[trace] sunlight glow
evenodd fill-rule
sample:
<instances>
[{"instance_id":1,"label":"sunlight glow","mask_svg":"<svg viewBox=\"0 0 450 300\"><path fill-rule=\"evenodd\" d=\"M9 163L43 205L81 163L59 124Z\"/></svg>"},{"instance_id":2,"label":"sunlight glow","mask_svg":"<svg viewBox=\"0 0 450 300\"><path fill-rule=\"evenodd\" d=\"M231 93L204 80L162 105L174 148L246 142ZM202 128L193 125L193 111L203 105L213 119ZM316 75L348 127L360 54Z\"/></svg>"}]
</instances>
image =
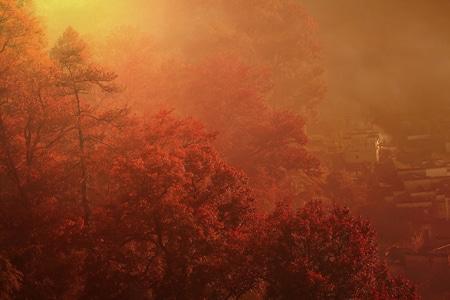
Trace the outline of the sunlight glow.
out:
<instances>
[{"instance_id":1,"label":"sunlight glow","mask_svg":"<svg viewBox=\"0 0 450 300\"><path fill-rule=\"evenodd\" d=\"M46 18L47 33L52 44L62 32L70 25L83 35L94 36L95 38L108 36L112 30L123 25L129 25L139 27L155 35L160 35L163 27L163 7L154 0L143 1L139 0L124 1L118 0L97 0L93 1L89 0L36 0L35 3L37 15Z\"/></svg>"}]
</instances>

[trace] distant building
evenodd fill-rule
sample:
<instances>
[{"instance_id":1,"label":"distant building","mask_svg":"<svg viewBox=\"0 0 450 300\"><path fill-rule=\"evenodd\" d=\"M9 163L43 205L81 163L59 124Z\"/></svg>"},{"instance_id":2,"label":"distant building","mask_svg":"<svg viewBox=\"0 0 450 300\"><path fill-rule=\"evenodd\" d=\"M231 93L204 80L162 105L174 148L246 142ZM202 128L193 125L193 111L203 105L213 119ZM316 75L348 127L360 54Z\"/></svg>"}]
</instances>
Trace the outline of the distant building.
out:
<instances>
[{"instance_id":1,"label":"distant building","mask_svg":"<svg viewBox=\"0 0 450 300\"><path fill-rule=\"evenodd\" d=\"M396 145L390 144L380 137L376 142L376 152L377 162L379 163L383 163L387 162L396 158L398 149Z\"/></svg>"},{"instance_id":2,"label":"distant building","mask_svg":"<svg viewBox=\"0 0 450 300\"><path fill-rule=\"evenodd\" d=\"M355 132L350 132L344 135L342 139L342 148L344 160L346 164L376 163L377 161L376 143L379 138L378 132L374 131L357 131Z\"/></svg>"}]
</instances>

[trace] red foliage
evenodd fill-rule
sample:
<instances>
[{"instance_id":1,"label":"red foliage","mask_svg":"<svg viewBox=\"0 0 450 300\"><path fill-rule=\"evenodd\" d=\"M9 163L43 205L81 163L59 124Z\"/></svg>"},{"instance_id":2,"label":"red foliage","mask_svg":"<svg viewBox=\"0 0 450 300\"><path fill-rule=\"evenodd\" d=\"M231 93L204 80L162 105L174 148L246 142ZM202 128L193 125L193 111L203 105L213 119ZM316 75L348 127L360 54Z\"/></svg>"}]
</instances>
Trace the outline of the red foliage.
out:
<instances>
[{"instance_id":1,"label":"red foliage","mask_svg":"<svg viewBox=\"0 0 450 300\"><path fill-rule=\"evenodd\" d=\"M268 235L266 256L267 272L266 276L267 284L266 294L268 298L281 299L346 299L350 298L365 299L418 299L417 292L414 285L407 280L391 277L388 272L385 263L380 260L376 243L374 228L368 221L353 217L348 210L337 207L331 210L324 209L319 202L311 202L294 213L289 203L279 202L275 211L269 218L268 225L270 231Z\"/></svg>"},{"instance_id":2,"label":"red foliage","mask_svg":"<svg viewBox=\"0 0 450 300\"><path fill-rule=\"evenodd\" d=\"M117 157L113 171L121 201L113 205L102 217L101 231L104 248L101 253L110 253L115 265L105 273L118 273L124 278L131 275L134 282L127 282L113 292L123 296L130 284L139 285L141 289L148 290L156 298L184 297L194 299L205 298L217 298L244 293L254 285L255 278L243 273L237 273L243 268L229 268L230 264L243 266L246 258L241 256L243 246L251 233L250 228L253 215L253 200L245 183L245 177L222 161L210 143L213 135L205 133L201 125L191 120L176 121L165 112L161 112L143 125L141 135L126 138L141 143L142 147L132 147L126 157ZM95 281L91 290L110 290L111 286L101 286L112 282Z\"/></svg>"},{"instance_id":3,"label":"red foliage","mask_svg":"<svg viewBox=\"0 0 450 300\"><path fill-rule=\"evenodd\" d=\"M274 198L287 196L291 195L289 190L281 188L289 181L289 174L305 173L309 176L318 175L318 160L309 154L305 149L307 138L304 132L304 119L288 111L277 111L270 108L266 103L272 89L271 79L267 69L255 69L241 60L238 56L230 54L222 54L209 57L190 68L187 83L186 91L180 99L178 106L185 109L187 113L192 115L206 124L207 128L219 132L215 145L220 152L231 165L243 170L249 176L250 184L256 191L259 199L267 208Z\"/></svg>"},{"instance_id":4,"label":"red foliage","mask_svg":"<svg viewBox=\"0 0 450 300\"><path fill-rule=\"evenodd\" d=\"M142 58L153 58L153 47L124 60L124 68L135 65L133 70L145 76L135 87L157 78L157 87L149 89L149 98L179 104L184 114L191 114L206 125L189 118L178 120L165 111L138 121L126 118L127 109L112 109L98 89L109 92L118 90L112 80L116 77L90 60L86 45L74 29L68 29L51 52L57 61L58 71L42 56L41 31L35 20L13 0L0 0L2 19L0 34L0 239L0 296L4 298L81 299L236 299L247 293L258 293L261 297L289 299L357 298L416 299L415 287L401 277L392 278L378 258L373 227L366 221L355 218L346 210L339 208L329 211L315 202L295 212L285 203L280 203L271 215L257 212L251 186L262 200L271 200L291 193L284 187L292 174L317 175L318 162L305 151L306 138L303 118L287 111L275 111L266 104L274 87L268 69L254 66L265 62L277 78L288 77L276 94L296 99L300 97L288 91L300 77L314 86L305 93L306 103L314 101L321 92L317 87L315 68L304 61L316 54L309 30L302 36L298 36L310 22L292 1L208 1L206 6L195 0L197 9L233 16L230 36L217 22L213 27L222 33L217 46L221 53L202 60L191 59L188 64L152 62L166 77L137 66ZM251 52L252 46L256 54L251 65L243 62L244 50ZM309 43L296 43L293 51L275 51L298 39ZM292 27L296 28L291 35L279 35ZM242 55L223 54L222 50L232 50ZM232 47L227 47L226 41L239 41ZM301 51L304 60L296 58L296 50ZM209 35L199 37L212 43ZM180 8L184 7L180 1L172 0ZM248 47L239 43L250 39ZM237 38L239 28L245 33Z\"/></svg>"}]
</instances>

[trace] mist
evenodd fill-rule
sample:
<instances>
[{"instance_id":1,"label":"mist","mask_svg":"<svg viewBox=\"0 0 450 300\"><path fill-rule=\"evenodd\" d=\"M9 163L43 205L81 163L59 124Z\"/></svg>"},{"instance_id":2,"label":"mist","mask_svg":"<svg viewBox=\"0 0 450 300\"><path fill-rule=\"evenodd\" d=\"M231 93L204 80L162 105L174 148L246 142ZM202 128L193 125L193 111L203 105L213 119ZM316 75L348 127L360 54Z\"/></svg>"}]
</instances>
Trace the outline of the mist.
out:
<instances>
[{"instance_id":1,"label":"mist","mask_svg":"<svg viewBox=\"0 0 450 300\"><path fill-rule=\"evenodd\" d=\"M419 293L439 297L449 293L448 246L450 242L450 139L448 122L450 87L445 83L450 74L449 4L443 1L331 0L97 0L0 0L0 192L2 200L0 207L0 270L1 298L134 299L372 299L419 299Z\"/></svg>"},{"instance_id":2,"label":"mist","mask_svg":"<svg viewBox=\"0 0 450 300\"><path fill-rule=\"evenodd\" d=\"M396 131L396 121L400 115L411 114L419 118L431 118L449 108L450 87L447 82L450 74L450 61L448 57L450 50L450 3L446 1L363 1L359 0L331 1L324 0L312 1L301 1L318 24L318 37L322 47L322 53L327 76L328 97L321 107L324 119L335 117L337 112L341 116L359 113L375 123L384 127L389 131Z\"/></svg>"},{"instance_id":3,"label":"mist","mask_svg":"<svg viewBox=\"0 0 450 300\"><path fill-rule=\"evenodd\" d=\"M375 1L348 0L339 2L327 0L302 0L298 3L302 3L317 25L317 36L322 49L323 66L326 71L327 97L320 107L321 118L325 123L334 122L336 118L343 118L350 114L358 114L389 131L396 131L395 121L399 115L412 114L419 115L424 118L433 118L436 114L449 107L450 86L446 83L450 73L450 63L448 56L450 49L449 33L450 29L450 4L445 1L422 1L394 2L386 0ZM124 25L134 27L166 43L169 48L174 45L173 41L184 37L177 36L174 31L184 20L177 20L181 13L176 13L176 9L183 11L183 6L172 7L173 3L160 1L111 1L36 1L37 13L44 16L50 41L54 42L64 29L70 25L77 29L83 35L97 39L106 37L117 28Z\"/></svg>"}]
</instances>

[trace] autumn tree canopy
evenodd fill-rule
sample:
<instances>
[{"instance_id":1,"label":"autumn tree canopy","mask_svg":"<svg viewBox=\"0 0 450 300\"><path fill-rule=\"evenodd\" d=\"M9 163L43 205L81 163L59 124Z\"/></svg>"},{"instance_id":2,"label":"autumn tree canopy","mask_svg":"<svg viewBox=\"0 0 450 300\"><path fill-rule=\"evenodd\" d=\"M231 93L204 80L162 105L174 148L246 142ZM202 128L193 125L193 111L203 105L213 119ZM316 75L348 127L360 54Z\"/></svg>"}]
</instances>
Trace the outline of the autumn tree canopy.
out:
<instances>
[{"instance_id":1,"label":"autumn tree canopy","mask_svg":"<svg viewBox=\"0 0 450 300\"><path fill-rule=\"evenodd\" d=\"M339 207L330 210L306 197L296 199L287 187L291 177L316 178L320 175L319 161L306 150L307 140L304 117L323 93L318 56L311 20L294 1L167 1L172 17L168 22L178 40L156 40L144 35L135 36L119 31L107 42L104 55L97 55L74 28L68 27L47 54L42 41L45 35L23 1L0 0L0 239L0 298L11 299L237 299L245 296L272 299L308 298L312 299L361 298L416 298L415 286L400 277L392 277L378 256L374 230L370 223ZM295 212L284 200L289 198L309 204ZM126 77L117 84L113 68ZM142 105L128 109L124 102ZM276 209L257 207L265 202Z\"/></svg>"},{"instance_id":2,"label":"autumn tree canopy","mask_svg":"<svg viewBox=\"0 0 450 300\"><path fill-rule=\"evenodd\" d=\"M266 296L270 299L297 299L301 298L312 299L419 299L414 285L400 277L391 277L384 262L379 257L375 231L369 221L353 217L349 210L339 207L328 210L320 202L313 201L297 211L293 210L289 202L279 202L275 211L269 216L266 255L267 279Z\"/></svg>"},{"instance_id":3,"label":"autumn tree canopy","mask_svg":"<svg viewBox=\"0 0 450 300\"><path fill-rule=\"evenodd\" d=\"M145 110L174 109L174 113L183 117L192 116L205 123L208 130L220 132L215 145L224 158L234 167L244 170L249 177L250 184L262 198L293 196L293 192L288 187L292 186L292 180L319 175L318 162L306 152L305 118L311 120L324 96L324 86L320 64L320 48L316 40L314 23L301 6L293 1L252 1L243 3L239 1L182 1L174 0L160 3L167 22L162 26L164 34L153 37L138 29L123 27L113 31L107 41L99 46L98 55L104 61L118 68L119 80L124 84L126 97L121 100L139 107L138 114ZM311 183L297 186L295 194L304 193ZM261 199L262 206L273 208L273 200Z\"/></svg>"},{"instance_id":4,"label":"autumn tree canopy","mask_svg":"<svg viewBox=\"0 0 450 300\"><path fill-rule=\"evenodd\" d=\"M316 31L315 25L312 19L300 5L293 0L257 1L252 0L243 2L238 0L224 1L220 0L206 1L191 0L187 1L172 0L167 2L168 30L162 42L170 50L178 49L189 59L201 59L211 54L223 52L233 52L242 57L254 67L265 66L269 68L277 84L269 100L272 107L280 109L290 109L305 116L312 117L316 112L317 106L324 98L325 90L320 59L320 47L315 35Z\"/></svg>"},{"instance_id":5,"label":"autumn tree canopy","mask_svg":"<svg viewBox=\"0 0 450 300\"><path fill-rule=\"evenodd\" d=\"M39 68L46 64L42 49L43 32L38 22L25 11L17 6L16 1L2 0L0 6L2 12L0 26L0 157L1 171L6 173L10 183L23 200L27 197L24 185L30 172L31 162L31 142L27 137L31 137L35 120L43 117L40 108L41 97L36 91L39 85ZM23 163L25 159L28 163Z\"/></svg>"},{"instance_id":6,"label":"autumn tree canopy","mask_svg":"<svg viewBox=\"0 0 450 300\"><path fill-rule=\"evenodd\" d=\"M130 284L156 299L179 298L197 299L202 298L219 299L242 294L252 288L257 279L245 274L239 274L240 267L229 269L229 265L246 265L246 258L241 256L242 247L251 233L254 215L254 200L246 183L245 176L225 163L210 143L214 136L205 132L202 125L190 119L178 121L164 111L146 120L132 139L144 147L132 147L126 156L119 156L114 162L112 177L118 197L106 209L100 211L98 229L102 242L98 253L104 260L92 276L87 291L88 295L102 292L101 298L129 298ZM107 277L109 273L116 274L111 280L97 281L97 277ZM126 285L115 285L116 281L128 277ZM108 264L113 259L113 265Z\"/></svg>"},{"instance_id":7,"label":"autumn tree canopy","mask_svg":"<svg viewBox=\"0 0 450 300\"><path fill-rule=\"evenodd\" d=\"M267 103L273 87L273 81L268 68L255 69L237 56L230 54L218 54L208 58L187 69L188 75L184 88L180 88L180 96L177 103L190 115L205 123L208 129L219 132L215 145L228 163L244 171L249 176L250 184L258 194L261 201L267 203L271 201L263 198L272 198L289 196L291 192L279 188L288 181L288 174L305 172L313 177L319 175L319 165L317 160L306 152L305 147L308 139L304 133L304 122L303 118L286 110L272 110ZM211 84L205 85L205 79Z\"/></svg>"}]
</instances>

